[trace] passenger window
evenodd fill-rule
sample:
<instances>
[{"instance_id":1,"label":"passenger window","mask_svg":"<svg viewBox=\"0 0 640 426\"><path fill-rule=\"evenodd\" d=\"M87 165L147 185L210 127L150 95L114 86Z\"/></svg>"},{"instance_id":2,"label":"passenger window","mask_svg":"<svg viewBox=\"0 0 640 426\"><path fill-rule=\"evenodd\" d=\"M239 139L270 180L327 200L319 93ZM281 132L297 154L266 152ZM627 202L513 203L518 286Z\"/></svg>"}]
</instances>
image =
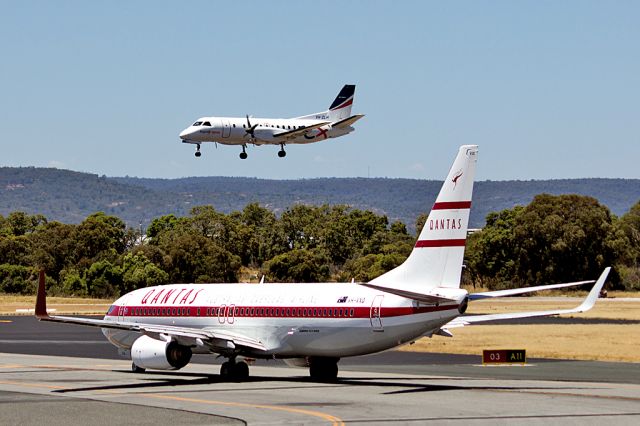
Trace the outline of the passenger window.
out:
<instances>
[{"instance_id":1,"label":"passenger window","mask_svg":"<svg viewBox=\"0 0 640 426\"><path fill-rule=\"evenodd\" d=\"M354 315L354 311L353 307L350 311L350 316L353 317Z\"/></svg>"},{"instance_id":2,"label":"passenger window","mask_svg":"<svg viewBox=\"0 0 640 426\"><path fill-rule=\"evenodd\" d=\"M233 128L237 127L236 126L235 122L233 125Z\"/></svg>"}]
</instances>

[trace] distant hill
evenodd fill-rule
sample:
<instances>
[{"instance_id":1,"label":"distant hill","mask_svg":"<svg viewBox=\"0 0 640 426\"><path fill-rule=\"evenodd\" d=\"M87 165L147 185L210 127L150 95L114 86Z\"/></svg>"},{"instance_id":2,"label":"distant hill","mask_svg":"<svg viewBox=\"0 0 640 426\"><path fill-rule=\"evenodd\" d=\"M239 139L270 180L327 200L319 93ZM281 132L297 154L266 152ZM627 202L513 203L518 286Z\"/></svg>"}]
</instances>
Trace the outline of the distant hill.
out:
<instances>
[{"instance_id":1,"label":"distant hill","mask_svg":"<svg viewBox=\"0 0 640 426\"><path fill-rule=\"evenodd\" d=\"M387 215L391 222L401 220L413 231L416 216L428 210L433 203L442 182L429 180L373 178L327 178L292 180L275 180L234 177L197 177L174 179L155 179L124 177L115 178L52 168L24 168L0 167L0 214L5 215L13 211L44 214L48 219L69 223L77 223L93 212L100 211L120 217L130 226L147 225L153 218L172 213L179 216L186 215L193 206L208 204L225 213L241 209L248 203L257 202L279 214L294 203L315 204L345 204ZM535 195L544 192L554 194L574 193L593 196L618 216L626 213L632 205L640 200L640 179L565 179L559 180L503 181L476 182L470 227L482 227L487 213L529 203Z\"/></svg>"}]
</instances>

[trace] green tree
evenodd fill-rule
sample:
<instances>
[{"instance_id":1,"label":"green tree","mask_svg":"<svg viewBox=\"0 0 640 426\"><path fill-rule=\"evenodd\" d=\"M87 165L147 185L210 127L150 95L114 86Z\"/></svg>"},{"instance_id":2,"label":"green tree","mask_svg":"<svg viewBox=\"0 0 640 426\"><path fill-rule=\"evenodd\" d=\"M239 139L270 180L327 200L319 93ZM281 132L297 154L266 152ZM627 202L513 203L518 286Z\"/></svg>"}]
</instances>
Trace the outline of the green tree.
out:
<instances>
[{"instance_id":1,"label":"green tree","mask_svg":"<svg viewBox=\"0 0 640 426\"><path fill-rule=\"evenodd\" d=\"M277 256L265 263L264 267L266 275L270 281L285 282L320 282L328 280L330 276L330 269L328 265L330 261L325 252L319 249L295 249Z\"/></svg>"},{"instance_id":2,"label":"green tree","mask_svg":"<svg viewBox=\"0 0 640 426\"><path fill-rule=\"evenodd\" d=\"M466 259L470 275L488 278L487 283L491 288L516 287L571 281L598 276L605 266L613 265L621 254L618 249L625 244L620 239L621 235L614 232L614 220L608 209L590 197L575 195L555 195L542 194L535 197L529 205L488 215L486 227L469 241Z\"/></svg>"},{"instance_id":3,"label":"green tree","mask_svg":"<svg viewBox=\"0 0 640 426\"><path fill-rule=\"evenodd\" d=\"M149 260L141 253L134 254L129 252L123 256L123 263L121 268L122 272L122 286L119 293L123 294L139 288L164 284L169 283L169 275Z\"/></svg>"}]
</instances>

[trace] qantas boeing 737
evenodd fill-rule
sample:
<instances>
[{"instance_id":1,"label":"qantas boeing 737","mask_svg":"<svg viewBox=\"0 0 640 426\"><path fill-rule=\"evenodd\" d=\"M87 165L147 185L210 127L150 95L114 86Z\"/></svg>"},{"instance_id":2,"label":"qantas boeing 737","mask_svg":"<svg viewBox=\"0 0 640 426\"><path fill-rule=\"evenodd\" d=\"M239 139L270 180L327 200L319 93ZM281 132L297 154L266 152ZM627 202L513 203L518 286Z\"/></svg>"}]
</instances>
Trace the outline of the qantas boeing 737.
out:
<instances>
[{"instance_id":1,"label":"qantas boeing 737","mask_svg":"<svg viewBox=\"0 0 640 426\"><path fill-rule=\"evenodd\" d=\"M573 309L463 316L470 301L590 283L586 281L470 294L460 287L460 282L478 150L474 144L461 147L410 256L398 267L367 283L172 284L138 289L122 296L114 302L102 320L63 316L49 316L46 307L44 273L42 272L36 300L36 316L41 320L101 327L106 338L132 359L132 369L139 372L149 369L169 370L182 368L189 362L193 353L218 354L228 359L221 366L221 375L236 379L248 378L249 368L243 357L283 359L288 365L309 367L311 377L318 380L332 380L337 377L339 358L374 353L412 342L423 336L442 335L451 336L450 329L486 321L585 312L593 307L610 269L606 268L582 303Z\"/></svg>"},{"instance_id":2,"label":"qantas boeing 737","mask_svg":"<svg viewBox=\"0 0 640 426\"><path fill-rule=\"evenodd\" d=\"M279 157L287 156L284 147L288 144L307 144L342 136L354 131L352 124L364 116L360 114L350 115L355 91L355 85L345 85L330 106L328 110L300 117L285 119L242 117L200 117L193 124L182 131L179 135L183 143L196 144L195 157L201 157L200 146L202 142L213 142L228 145L238 145L242 147L240 159L247 159L246 148L248 144L259 145L269 144L274 145L280 145Z\"/></svg>"}]
</instances>

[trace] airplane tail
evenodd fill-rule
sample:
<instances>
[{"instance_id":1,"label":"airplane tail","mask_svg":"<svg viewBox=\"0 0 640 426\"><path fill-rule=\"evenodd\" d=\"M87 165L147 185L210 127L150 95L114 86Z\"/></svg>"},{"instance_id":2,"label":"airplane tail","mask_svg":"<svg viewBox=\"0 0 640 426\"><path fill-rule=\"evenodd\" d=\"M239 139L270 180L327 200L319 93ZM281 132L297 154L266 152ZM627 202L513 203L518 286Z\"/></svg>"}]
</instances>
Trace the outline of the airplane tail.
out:
<instances>
[{"instance_id":1,"label":"airplane tail","mask_svg":"<svg viewBox=\"0 0 640 426\"><path fill-rule=\"evenodd\" d=\"M355 91L355 85L347 85L349 84L343 86L343 87L327 111L320 112L299 117L295 117L298 119L328 120L334 123L347 119L351 116L351 112Z\"/></svg>"},{"instance_id":2,"label":"airplane tail","mask_svg":"<svg viewBox=\"0 0 640 426\"><path fill-rule=\"evenodd\" d=\"M344 85L343 87L329 108L329 118L333 123L347 118L351 116L351 112L355 91L355 85Z\"/></svg>"},{"instance_id":3,"label":"airplane tail","mask_svg":"<svg viewBox=\"0 0 640 426\"><path fill-rule=\"evenodd\" d=\"M460 147L456 158L442 187L416 243L410 255L402 265L370 281L371 287L394 289L407 293L427 293L429 289L440 288L459 288L471 203L478 149L477 145L465 145Z\"/></svg>"}]
</instances>

